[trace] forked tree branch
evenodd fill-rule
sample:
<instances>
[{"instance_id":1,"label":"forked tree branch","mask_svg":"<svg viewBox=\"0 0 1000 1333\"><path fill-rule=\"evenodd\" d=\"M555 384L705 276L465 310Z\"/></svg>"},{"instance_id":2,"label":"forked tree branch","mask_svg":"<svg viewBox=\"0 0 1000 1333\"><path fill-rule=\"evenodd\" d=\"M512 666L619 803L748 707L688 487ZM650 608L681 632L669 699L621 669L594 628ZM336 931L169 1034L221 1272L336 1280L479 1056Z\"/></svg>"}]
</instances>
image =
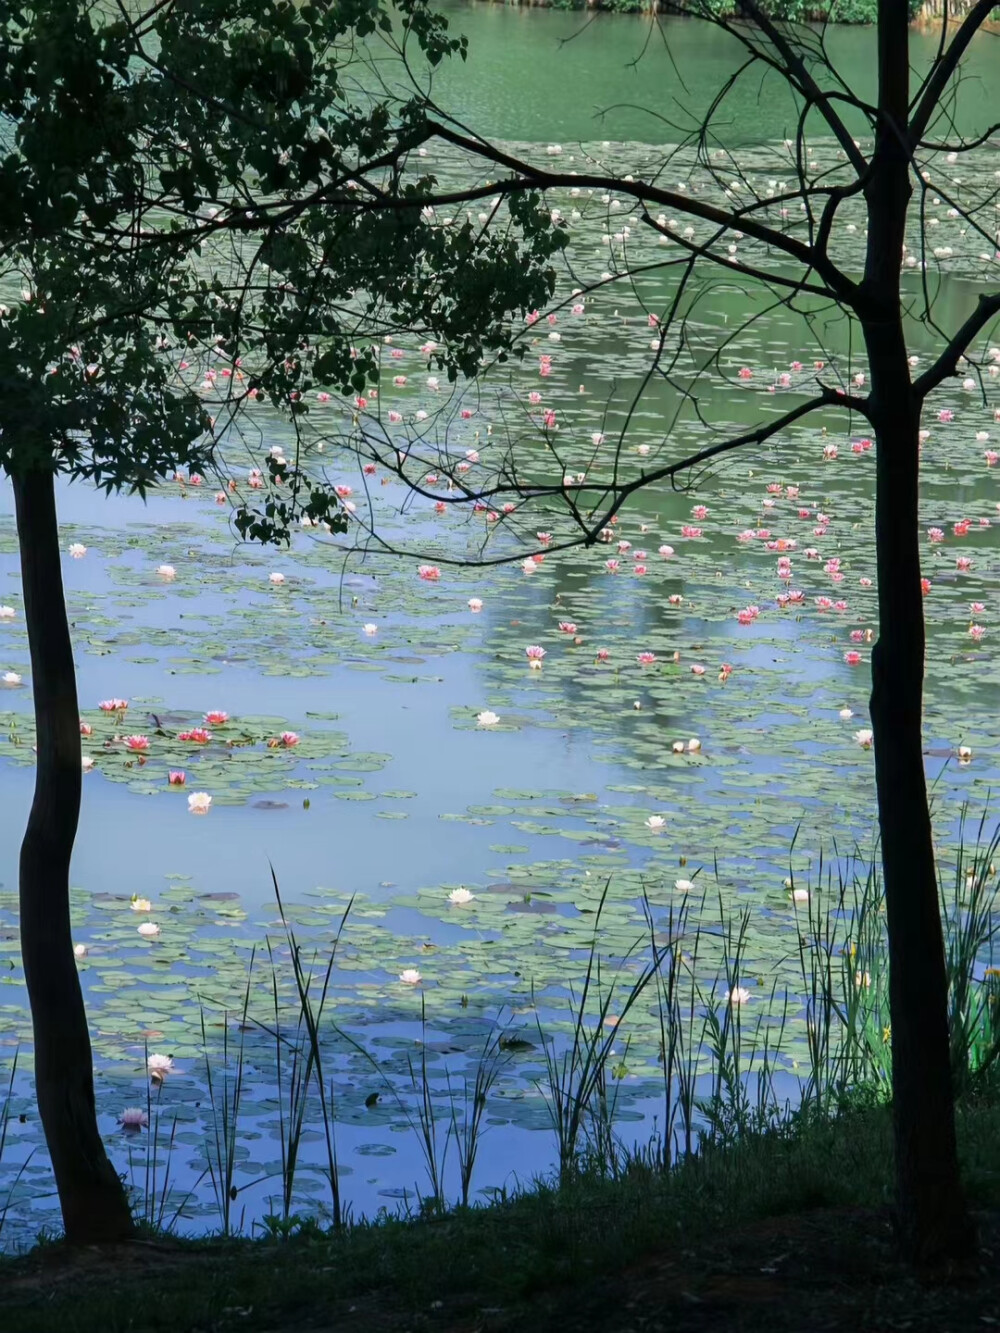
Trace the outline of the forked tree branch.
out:
<instances>
[{"instance_id":1,"label":"forked tree branch","mask_svg":"<svg viewBox=\"0 0 1000 1333\"><path fill-rule=\"evenodd\" d=\"M909 132L911 146L915 146L922 140L947 85L974 37L996 7L995 0L977 0L976 4L969 10L948 47L935 63L915 96L915 109L910 119Z\"/></svg>"},{"instance_id":2,"label":"forked tree branch","mask_svg":"<svg viewBox=\"0 0 1000 1333\"><path fill-rule=\"evenodd\" d=\"M833 295L853 306L858 287L827 258L818 254L809 245L745 215L739 215L680 193L638 181L629 181L620 177L553 172L537 167L498 148L493 144L462 134L439 122L430 124L431 134L480 158L517 173L519 179L513 182L498 182L494 190L510 192L515 190L587 187L611 191L634 198L641 203L650 202L714 224L728 230L739 231L794 258L808 269L816 271L827 283ZM433 197L419 200L420 205L434 202Z\"/></svg>"},{"instance_id":3,"label":"forked tree branch","mask_svg":"<svg viewBox=\"0 0 1000 1333\"><path fill-rule=\"evenodd\" d=\"M986 327L992 319L1000 315L1000 291L987 295L980 295L976 308L955 333L944 350L935 361L913 384L914 393L922 400L947 378L956 375L958 371L958 361L972 342Z\"/></svg>"},{"instance_id":4,"label":"forked tree branch","mask_svg":"<svg viewBox=\"0 0 1000 1333\"><path fill-rule=\"evenodd\" d=\"M741 0L741 8L747 12L778 52L785 64L785 77L791 81L794 77L804 94L816 107L840 144L858 175L863 176L867 173L868 163L841 118L833 107L830 95L821 88L814 78L794 45L774 22L760 9L755 0Z\"/></svg>"}]
</instances>

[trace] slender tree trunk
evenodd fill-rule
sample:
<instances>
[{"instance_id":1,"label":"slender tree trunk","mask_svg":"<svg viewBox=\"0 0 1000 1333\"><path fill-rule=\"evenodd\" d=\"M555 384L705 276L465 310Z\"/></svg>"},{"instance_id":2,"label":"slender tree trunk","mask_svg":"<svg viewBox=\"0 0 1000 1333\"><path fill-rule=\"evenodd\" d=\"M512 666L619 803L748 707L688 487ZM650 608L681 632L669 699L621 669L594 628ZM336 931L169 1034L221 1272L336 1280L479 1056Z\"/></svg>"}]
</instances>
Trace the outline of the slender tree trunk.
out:
<instances>
[{"instance_id":1,"label":"slender tree trunk","mask_svg":"<svg viewBox=\"0 0 1000 1333\"><path fill-rule=\"evenodd\" d=\"M923 763L921 726L925 639L920 574L918 522L918 447L919 409L912 399L904 354L887 354L895 370L883 365L879 348L870 357L874 401L884 400L886 409L875 411L877 459L876 532L880 617L879 639L873 652L871 711L889 949L894 1136L900 1229L905 1248L919 1263L969 1257L974 1237L961 1186L957 1156L948 1024L948 991L934 855Z\"/></svg>"},{"instance_id":2,"label":"slender tree trunk","mask_svg":"<svg viewBox=\"0 0 1000 1333\"><path fill-rule=\"evenodd\" d=\"M862 323L872 380L867 410L876 436L876 539L880 626L872 661L871 713L889 949L894 1141L900 1237L909 1257L920 1264L967 1258L975 1237L961 1187L957 1156L949 1042L947 982L934 853L922 753L922 699L925 643L918 520L920 402L911 385L902 320L901 267L910 196L908 15L906 0L878 0L878 114L870 174L864 192L869 217L866 261L856 309Z\"/></svg>"},{"instance_id":3,"label":"slender tree trunk","mask_svg":"<svg viewBox=\"0 0 1000 1333\"><path fill-rule=\"evenodd\" d=\"M34 469L13 478L26 620L29 639L37 739L36 786L20 857L20 926L22 958L33 1023L36 1090L40 1115L55 1174L67 1240L76 1244L118 1240L132 1235L133 1224L124 1189L107 1156L97 1128L89 1031L72 943L68 874L80 810L82 767L75 671L61 576L59 538L52 472Z\"/></svg>"}]
</instances>

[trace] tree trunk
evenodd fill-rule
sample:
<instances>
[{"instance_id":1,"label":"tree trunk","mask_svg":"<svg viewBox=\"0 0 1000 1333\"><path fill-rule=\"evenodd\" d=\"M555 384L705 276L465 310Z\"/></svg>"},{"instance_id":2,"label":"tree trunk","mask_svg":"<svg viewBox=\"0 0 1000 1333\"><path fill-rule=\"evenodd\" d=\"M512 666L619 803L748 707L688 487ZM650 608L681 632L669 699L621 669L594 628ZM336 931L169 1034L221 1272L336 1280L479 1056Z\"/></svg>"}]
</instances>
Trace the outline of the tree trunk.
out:
<instances>
[{"instance_id":1,"label":"tree trunk","mask_svg":"<svg viewBox=\"0 0 1000 1333\"><path fill-rule=\"evenodd\" d=\"M25 614L29 640L37 742L37 762L35 792L20 856L20 928L22 957L33 1025L36 1091L40 1115L53 1167L68 1242L93 1243L126 1239L134 1229L124 1189L107 1156L97 1127L89 1031L72 943L69 892L70 862L80 811L82 767L75 671L61 576L59 538L52 472L36 469L12 477L19 539Z\"/></svg>"},{"instance_id":2,"label":"tree trunk","mask_svg":"<svg viewBox=\"0 0 1000 1333\"><path fill-rule=\"evenodd\" d=\"M875 432L877 453L875 525L880 627L872 659L871 712L889 950L894 1136L899 1232L904 1248L913 1262L931 1263L968 1258L975 1237L961 1188L957 1156L948 1026L947 981L931 827L922 754L922 698L925 644L918 521L920 401L911 384L902 321L901 268L911 190L908 133L909 81L907 0L878 0L878 112L871 168L864 190L868 214L867 259L855 309L862 322L872 384L866 410Z\"/></svg>"},{"instance_id":3,"label":"tree trunk","mask_svg":"<svg viewBox=\"0 0 1000 1333\"><path fill-rule=\"evenodd\" d=\"M880 627L872 658L871 714L889 945L894 1140L901 1239L910 1256L920 1263L967 1258L973 1251L974 1235L961 1187L957 1157L948 1022L948 990L935 864L922 753L922 693L925 643L918 532L919 408L911 389L901 328L869 330L869 353L877 453L876 532Z\"/></svg>"}]
</instances>

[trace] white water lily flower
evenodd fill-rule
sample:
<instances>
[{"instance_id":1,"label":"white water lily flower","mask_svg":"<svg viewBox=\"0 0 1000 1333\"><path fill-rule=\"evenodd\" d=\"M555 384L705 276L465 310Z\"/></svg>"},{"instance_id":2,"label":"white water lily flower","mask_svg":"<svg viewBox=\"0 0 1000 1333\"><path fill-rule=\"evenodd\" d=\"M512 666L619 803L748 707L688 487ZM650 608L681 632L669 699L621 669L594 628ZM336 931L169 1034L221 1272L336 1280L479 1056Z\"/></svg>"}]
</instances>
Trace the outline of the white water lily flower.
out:
<instances>
[{"instance_id":1,"label":"white water lily flower","mask_svg":"<svg viewBox=\"0 0 1000 1333\"><path fill-rule=\"evenodd\" d=\"M4 605L0 605L0 619L11 619L15 617L15 609L12 607Z\"/></svg>"},{"instance_id":2,"label":"white water lily flower","mask_svg":"<svg viewBox=\"0 0 1000 1333\"><path fill-rule=\"evenodd\" d=\"M163 564L157 567L157 574L167 581L172 580L176 577L176 571L174 566L167 564Z\"/></svg>"},{"instance_id":3,"label":"white water lily flower","mask_svg":"<svg viewBox=\"0 0 1000 1333\"><path fill-rule=\"evenodd\" d=\"M494 712L490 710L485 710L477 714L477 725L483 727L496 726L500 721L500 717Z\"/></svg>"},{"instance_id":4,"label":"white water lily flower","mask_svg":"<svg viewBox=\"0 0 1000 1333\"><path fill-rule=\"evenodd\" d=\"M87 956L87 946L81 943L74 945L73 951L76 958L81 959Z\"/></svg>"},{"instance_id":5,"label":"white water lily flower","mask_svg":"<svg viewBox=\"0 0 1000 1333\"><path fill-rule=\"evenodd\" d=\"M848 707L844 707L839 712L839 718L843 721L849 721L853 716L853 711Z\"/></svg>"},{"instance_id":6,"label":"white water lily flower","mask_svg":"<svg viewBox=\"0 0 1000 1333\"><path fill-rule=\"evenodd\" d=\"M206 814L211 806L212 798L209 794L202 792L192 792L188 797L188 807L190 812L196 814Z\"/></svg>"},{"instance_id":7,"label":"white water lily flower","mask_svg":"<svg viewBox=\"0 0 1000 1333\"><path fill-rule=\"evenodd\" d=\"M971 747L960 745L958 748L958 757L961 762L968 762L972 757L972 751Z\"/></svg>"},{"instance_id":8,"label":"white water lily flower","mask_svg":"<svg viewBox=\"0 0 1000 1333\"><path fill-rule=\"evenodd\" d=\"M162 1083L168 1074L173 1071L173 1059L169 1056L154 1053L149 1055L147 1061L147 1068L149 1075L153 1081Z\"/></svg>"},{"instance_id":9,"label":"white water lily flower","mask_svg":"<svg viewBox=\"0 0 1000 1333\"><path fill-rule=\"evenodd\" d=\"M136 1107L125 1107L119 1119L122 1127L128 1130L137 1130L148 1126L148 1116L146 1111Z\"/></svg>"},{"instance_id":10,"label":"white water lily flower","mask_svg":"<svg viewBox=\"0 0 1000 1333\"><path fill-rule=\"evenodd\" d=\"M810 897L809 890L803 887L793 888L792 895L793 902L804 903L808 902Z\"/></svg>"},{"instance_id":11,"label":"white water lily flower","mask_svg":"<svg viewBox=\"0 0 1000 1333\"><path fill-rule=\"evenodd\" d=\"M71 557L77 559L84 557L87 553L87 547L81 543L73 543L69 546L68 551Z\"/></svg>"},{"instance_id":12,"label":"white water lily flower","mask_svg":"<svg viewBox=\"0 0 1000 1333\"><path fill-rule=\"evenodd\" d=\"M22 677L17 673L13 671L8 671L3 674L2 680L5 685L12 686L19 686L22 682Z\"/></svg>"},{"instance_id":13,"label":"white water lily flower","mask_svg":"<svg viewBox=\"0 0 1000 1333\"><path fill-rule=\"evenodd\" d=\"M660 831L665 826L666 822L665 817L658 815L650 815L645 821L646 826L653 831Z\"/></svg>"},{"instance_id":14,"label":"white water lily flower","mask_svg":"<svg viewBox=\"0 0 1000 1333\"><path fill-rule=\"evenodd\" d=\"M88 771L92 769L94 764L94 761L92 757L87 755L81 755L81 765L84 772Z\"/></svg>"},{"instance_id":15,"label":"white water lily flower","mask_svg":"<svg viewBox=\"0 0 1000 1333\"><path fill-rule=\"evenodd\" d=\"M697 738L690 738L687 744L687 750L692 753L700 751L701 747L701 741Z\"/></svg>"},{"instance_id":16,"label":"white water lily flower","mask_svg":"<svg viewBox=\"0 0 1000 1333\"><path fill-rule=\"evenodd\" d=\"M727 991L723 997L724 1001L728 1002L732 1006L741 1006L747 1004L751 997L748 989L741 986L737 986L731 991Z\"/></svg>"},{"instance_id":17,"label":"white water lily flower","mask_svg":"<svg viewBox=\"0 0 1000 1333\"><path fill-rule=\"evenodd\" d=\"M686 893L694 889L694 882L691 880L682 878L675 881L675 885L674 886L677 891Z\"/></svg>"},{"instance_id":18,"label":"white water lily flower","mask_svg":"<svg viewBox=\"0 0 1000 1333\"><path fill-rule=\"evenodd\" d=\"M363 632L369 636L375 636L378 631L378 626L374 623L367 623L363 625Z\"/></svg>"},{"instance_id":19,"label":"white water lily flower","mask_svg":"<svg viewBox=\"0 0 1000 1333\"><path fill-rule=\"evenodd\" d=\"M422 977L420 971L414 968L408 968L399 974L399 979L403 984L414 986L420 984Z\"/></svg>"},{"instance_id":20,"label":"white water lily flower","mask_svg":"<svg viewBox=\"0 0 1000 1333\"><path fill-rule=\"evenodd\" d=\"M149 899L134 895L130 901L131 910L138 912L147 912L151 911L151 903Z\"/></svg>"},{"instance_id":21,"label":"white water lily flower","mask_svg":"<svg viewBox=\"0 0 1000 1333\"><path fill-rule=\"evenodd\" d=\"M272 585L281 585L286 581L285 576L283 573L277 571L269 573L269 580Z\"/></svg>"},{"instance_id":22,"label":"white water lily flower","mask_svg":"<svg viewBox=\"0 0 1000 1333\"><path fill-rule=\"evenodd\" d=\"M449 902L454 905L464 905L471 901L475 896L471 891L464 887L459 887L450 892L448 898Z\"/></svg>"},{"instance_id":23,"label":"white water lily flower","mask_svg":"<svg viewBox=\"0 0 1000 1333\"><path fill-rule=\"evenodd\" d=\"M672 743L672 751L675 753L683 753L685 749L684 741L678 740Z\"/></svg>"},{"instance_id":24,"label":"white water lily flower","mask_svg":"<svg viewBox=\"0 0 1000 1333\"><path fill-rule=\"evenodd\" d=\"M855 734L855 739L859 745L866 749L871 748L873 741L873 733L871 729L859 729Z\"/></svg>"},{"instance_id":25,"label":"white water lily flower","mask_svg":"<svg viewBox=\"0 0 1000 1333\"><path fill-rule=\"evenodd\" d=\"M138 933L146 938L154 938L160 934L160 927L151 921L145 921L137 927Z\"/></svg>"}]
</instances>

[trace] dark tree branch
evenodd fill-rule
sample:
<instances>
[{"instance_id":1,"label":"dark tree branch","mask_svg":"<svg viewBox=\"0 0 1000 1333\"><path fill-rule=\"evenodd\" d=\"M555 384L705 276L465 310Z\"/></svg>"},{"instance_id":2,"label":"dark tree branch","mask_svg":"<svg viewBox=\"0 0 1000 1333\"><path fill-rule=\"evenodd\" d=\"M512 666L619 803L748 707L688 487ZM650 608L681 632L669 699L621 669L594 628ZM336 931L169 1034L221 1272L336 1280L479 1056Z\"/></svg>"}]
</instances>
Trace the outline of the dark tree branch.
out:
<instances>
[{"instance_id":1,"label":"dark tree branch","mask_svg":"<svg viewBox=\"0 0 1000 1333\"><path fill-rule=\"evenodd\" d=\"M956 375L958 371L958 361L973 340L982 332L992 319L1000 315L1000 292L989 295L980 295L975 310L958 329L946 347L932 365L913 383L913 391L922 400L947 378Z\"/></svg>"},{"instance_id":2,"label":"dark tree branch","mask_svg":"<svg viewBox=\"0 0 1000 1333\"><path fill-rule=\"evenodd\" d=\"M755 0L742 0L742 8L749 13L758 27L765 35L778 52L784 62L785 77L789 79L794 76L807 100L815 106L840 144L858 175L863 176L867 173L868 163L858 147L832 104L834 95L820 88L794 45L774 22L760 9Z\"/></svg>"},{"instance_id":3,"label":"dark tree branch","mask_svg":"<svg viewBox=\"0 0 1000 1333\"><path fill-rule=\"evenodd\" d=\"M995 0L978 0L973 8L969 10L946 50L938 58L915 96L915 109L910 119L909 136L911 145L916 145L924 136L938 106L945 89L974 37L996 7Z\"/></svg>"},{"instance_id":4,"label":"dark tree branch","mask_svg":"<svg viewBox=\"0 0 1000 1333\"><path fill-rule=\"evenodd\" d=\"M516 172L520 179L513 182L497 182L496 190L568 188L585 187L607 190L632 197L641 203L651 202L715 224L728 230L738 230L789 255L809 269L814 269L827 283L833 293L850 305L857 295L857 286L830 261L816 254L809 245L752 219L677 192L619 177L551 172L534 166L485 142L460 134L441 123L433 123L431 128L434 135L481 158ZM420 206L434 200L420 199Z\"/></svg>"}]
</instances>

